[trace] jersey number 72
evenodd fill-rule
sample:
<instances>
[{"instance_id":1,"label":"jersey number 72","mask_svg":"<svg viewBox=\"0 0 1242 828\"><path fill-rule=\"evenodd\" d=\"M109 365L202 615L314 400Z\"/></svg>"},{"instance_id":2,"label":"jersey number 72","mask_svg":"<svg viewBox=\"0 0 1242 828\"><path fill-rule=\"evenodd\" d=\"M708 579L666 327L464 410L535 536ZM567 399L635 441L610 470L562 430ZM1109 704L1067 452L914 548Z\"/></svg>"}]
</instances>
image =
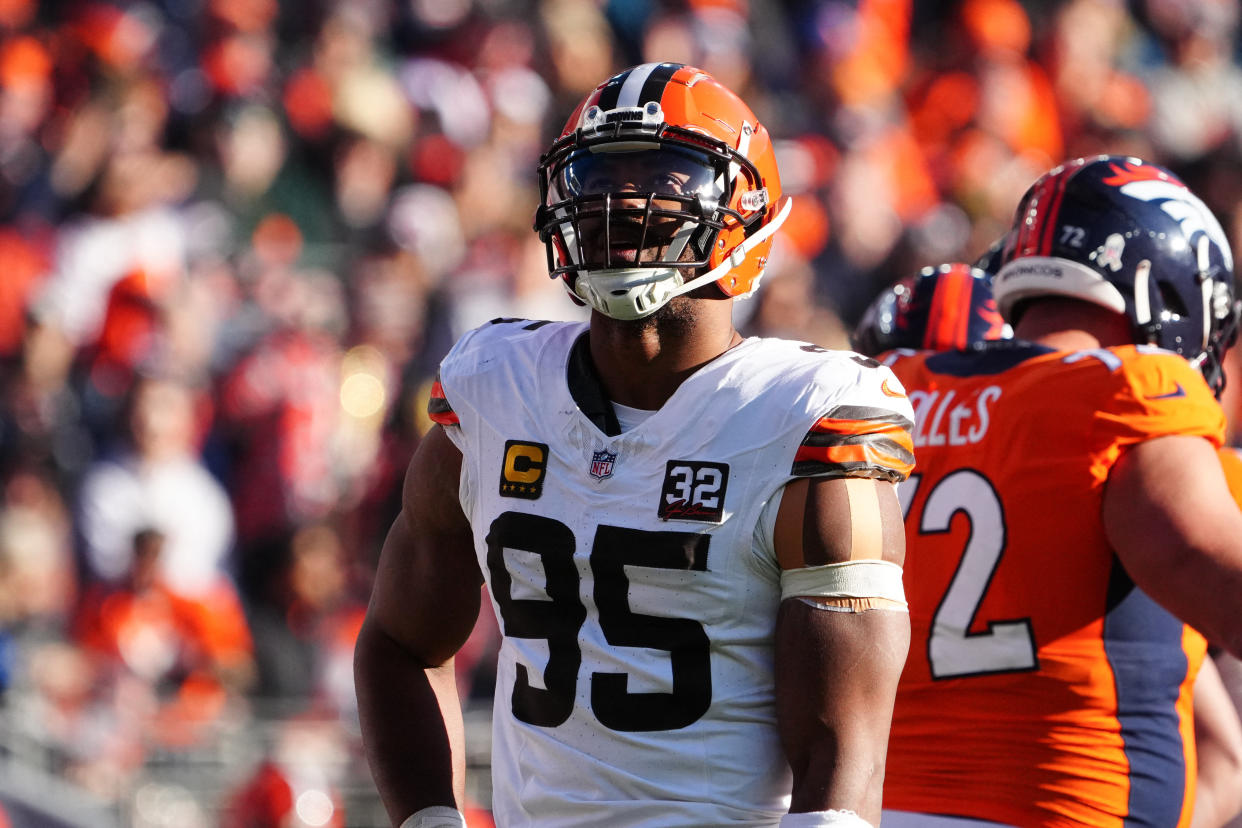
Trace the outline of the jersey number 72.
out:
<instances>
[{"instance_id":1,"label":"jersey number 72","mask_svg":"<svg viewBox=\"0 0 1242 828\"><path fill-rule=\"evenodd\" d=\"M927 656L933 680L1039 669L1030 618L989 620L985 632L970 631L1006 548L1007 536L1003 505L991 481L973 469L958 469L939 480L928 494L917 522L917 531L923 535L949 532L954 515L962 512L971 524L969 537L950 583L933 616L927 644ZM897 488L901 505L909 526L909 512L923 475L915 474ZM908 554L919 554L916 542Z\"/></svg>"}]
</instances>

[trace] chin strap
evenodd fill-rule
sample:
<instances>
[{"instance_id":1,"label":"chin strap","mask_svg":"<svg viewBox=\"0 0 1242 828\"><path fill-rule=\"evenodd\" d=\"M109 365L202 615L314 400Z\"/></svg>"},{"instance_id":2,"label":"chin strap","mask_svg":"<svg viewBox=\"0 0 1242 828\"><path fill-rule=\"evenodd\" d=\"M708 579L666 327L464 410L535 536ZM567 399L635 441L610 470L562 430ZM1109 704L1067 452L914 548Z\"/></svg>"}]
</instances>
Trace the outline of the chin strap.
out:
<instances>
[{"instance_id":1,"label":"chin strap","mask_svg":"<svg viewBox=\"0 0 1242 828\"><path fill-rule=\"evenodd\" d=\"M651 314L675 297L685 294L722 278L731 270L744 262L749 252L772 236L786 220L792 208L792 199L787 196L782 198L777 214L766 224L732 250L720 265L705 273L679 285L680 273L675 267L661 268L641 267L609 269L581 275L575 280L571 294L610 318L622 320L636 320Z\"/></svg>"},{"instance_id":2,"label":"chin strap","mask_svg":"<svg viewBox=\"0 0 1242 828\"><path fill-rule=\"evenodd\" d=\"M724 277L729 271L743 263L748 253L775 233L787 218L792 208L792 197L784 196L775 216L765 225L733 249L721 264L709 271L683 284L670 293L669 298L682 295Z\"/></svg>"}]
</instances>

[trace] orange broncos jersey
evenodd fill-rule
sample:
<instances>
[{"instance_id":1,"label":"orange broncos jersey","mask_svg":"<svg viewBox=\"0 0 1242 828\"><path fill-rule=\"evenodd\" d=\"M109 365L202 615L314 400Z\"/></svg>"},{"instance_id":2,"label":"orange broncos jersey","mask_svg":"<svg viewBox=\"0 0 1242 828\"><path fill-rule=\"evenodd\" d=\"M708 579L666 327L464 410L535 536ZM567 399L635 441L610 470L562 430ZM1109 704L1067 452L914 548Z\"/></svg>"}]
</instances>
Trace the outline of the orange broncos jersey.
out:
<instances>
[{"instance_id":1,"label":"orange broncos jersey","mask_svg":"<svg viewBox=\"0 0 1242 828\"><path fill-rule=\"evenodd\" d=\"M1228 486L1235 501L1242 507L1242 450L1229 446L1219 448L1219 455Z\"/></svg>"},{"instance_id":2,"label":"orange broncos jersey","mask_svg":"<svg viewBox=\"0 0 1242 828\"><path fill-rule=\"evenodd\" d=\"M1135 587L1109 547L1100 517L1103 490L1113 464L1128 446L1161 435L1197 435L1221 445L1225 415L1200 375L1180 356L1150 348L1130 346L1083 352L1058 352L1025 341L988 342L981 350L935 354L896 352L887 360L908 390L916 415L914 473L899 489L908 534L905 579L914 636L896 700L885 785L885 809L960 816L1016 825L1172 826L1189 824L1195 774L1191 701L1193 684L1206 642Z\"/></svg>"}]
</instances>

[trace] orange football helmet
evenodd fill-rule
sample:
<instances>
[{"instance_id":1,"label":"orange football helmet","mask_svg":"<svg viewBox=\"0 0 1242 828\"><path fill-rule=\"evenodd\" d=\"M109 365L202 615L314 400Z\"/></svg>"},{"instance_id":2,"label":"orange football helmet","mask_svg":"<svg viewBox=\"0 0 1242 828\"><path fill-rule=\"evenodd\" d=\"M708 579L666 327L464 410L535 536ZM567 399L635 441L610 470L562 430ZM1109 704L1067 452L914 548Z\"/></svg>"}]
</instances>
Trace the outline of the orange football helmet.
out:
<instances>
[{"instance_id":1,"label":"orange football helmet","mask_svg":"<svg viewBox=\"0 0 1242 828\"><path fill-rule=\"evenodd\" d=\"M782 195L771 137L744 102L708 74L696 68L674 63L650 63L628 69L603 82L577 106L554 145L539 159L541 200L534 226L547 246L551 277L561 277L574 298L615 319L638 319L653 313L674 297L713 282L728 296L744 295L756 289L764 272L774 233L788 216L792 199Z\"/></svg>"}]
</instances>

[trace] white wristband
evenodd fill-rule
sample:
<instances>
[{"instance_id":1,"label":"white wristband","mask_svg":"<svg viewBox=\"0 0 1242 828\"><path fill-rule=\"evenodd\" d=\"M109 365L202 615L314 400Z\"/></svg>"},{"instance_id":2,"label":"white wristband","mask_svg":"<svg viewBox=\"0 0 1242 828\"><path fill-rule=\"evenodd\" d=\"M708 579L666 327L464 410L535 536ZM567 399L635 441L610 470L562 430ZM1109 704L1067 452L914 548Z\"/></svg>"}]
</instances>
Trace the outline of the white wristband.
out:
<instances>
[{"instance_id":1,"label":"white wristband","mask_svg":"<svg viewBox=\"0 0 1242 828\"><path fill-rule=\"evenodd\" d=\"M466 828L466 824L462 813L455 808L444 806L432 806L422 809L407 817L398 828Z\"/></svg>"},{"instance_id":2,"label":"white wristband","mask_svg":"<svg viewBox=\"0 0 1242 828\"><path fill-rule=\"evenodd\" d=\"M848 810L830 810L811 812L789 813L782 816L779 823L780 828L874 828L870 823L858 816L855 812Z\"/></svg>"}]
</instances>

